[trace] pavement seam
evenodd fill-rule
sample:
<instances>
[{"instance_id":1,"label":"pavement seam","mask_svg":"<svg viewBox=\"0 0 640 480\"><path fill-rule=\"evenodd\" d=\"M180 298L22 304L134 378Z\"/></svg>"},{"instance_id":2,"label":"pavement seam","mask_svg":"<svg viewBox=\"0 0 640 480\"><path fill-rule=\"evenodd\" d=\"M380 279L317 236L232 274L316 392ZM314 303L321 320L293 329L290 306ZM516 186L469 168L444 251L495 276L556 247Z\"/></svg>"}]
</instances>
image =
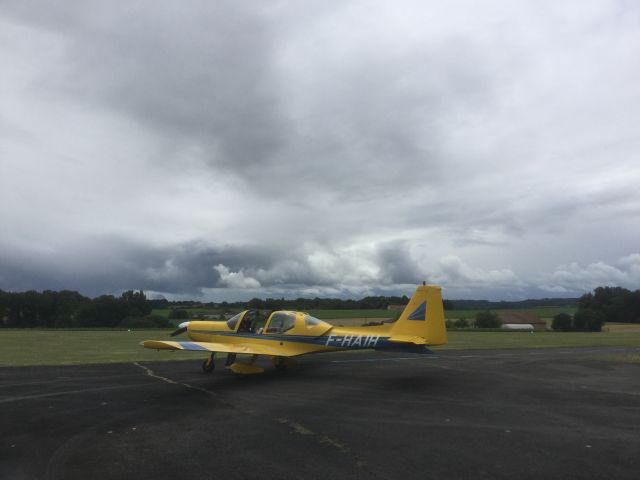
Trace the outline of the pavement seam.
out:
<instances>
[{"instance_id":1,"label":"pavement seam","mask_svg":"<svg viewBox=\"0 0 640 480\"><path fill-rule=\"evenodd\" d=\"M217 398L219 400L218 396L216 393L206 389L182 382L178 382L166 377L157 374L149 368L137 362L133 362L133 366L134 365L144 370L145 374L151 377L162 381L169 384L177 385L182 386L188 389L195 390ZM220 400L221 402L231 406L233 405L227 402Z\"/></svg>"},{"instance_id":2,"label":"pavement seam","mask_svg":"<svg viewBox=\"0 0 640 480\"><path fill-rule=\"evenodd\" d=\"M273 419L278 423L286 426L294 433L312 438L319 444L328 446L336 450L341 454L349 456L357 469L365 471L370 477L381 478L387 478L385 477L381 477L379 473L374 472L369 469L367 462L345 445L337 440L328 436L319 434L296 422L294 422L284 417L280 417Z\"/></svg>"},{"instance_id":3,"label":"pavement seam","mask_svg":"<svg viewBox=\"0 0 640 480\"><path fill-rule=\"evenodd\" d=\"M9 397L0 399L0 404L18 401L51 397L59 396L82 393L128 388L142 386L151 385L154 383L145 383L143 384L134 384L120 385L82 389L70 390L66 391L27 395L15 397Z\"/></svg>"}]
</instances>

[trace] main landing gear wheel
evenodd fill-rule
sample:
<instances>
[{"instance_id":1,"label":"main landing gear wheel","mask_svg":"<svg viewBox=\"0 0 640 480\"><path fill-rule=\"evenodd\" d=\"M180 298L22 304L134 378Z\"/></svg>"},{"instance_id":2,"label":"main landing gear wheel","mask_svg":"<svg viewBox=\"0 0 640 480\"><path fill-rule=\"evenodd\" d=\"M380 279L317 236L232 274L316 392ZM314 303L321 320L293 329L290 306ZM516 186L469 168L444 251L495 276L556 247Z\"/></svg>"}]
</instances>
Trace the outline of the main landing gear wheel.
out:
<instances>
[{"instance_id":1,"label":"main landing gear wheel","mask_svg":"<svg viewBox=\"0 0 640 480\"><path fill-rule=\"evenodd\" d=\"M202 368L203 372L207 373L211 373L214 371L215 367L214 358L215 354L212 354L211 357L203 361Z\"/></svg>"},{"instance_id":2,"label":"main landing gear wheel","mask_svg":"<svg viewBox=\"0 0 640 480\"><path fill-rule=\"evenodd\" d=\"M279 356L277 357L272 357L272 362L276 369L276 370L281 371L286 371L288 367L295 364L295 361L289 358Z\"/></svg>"}]
</instances>

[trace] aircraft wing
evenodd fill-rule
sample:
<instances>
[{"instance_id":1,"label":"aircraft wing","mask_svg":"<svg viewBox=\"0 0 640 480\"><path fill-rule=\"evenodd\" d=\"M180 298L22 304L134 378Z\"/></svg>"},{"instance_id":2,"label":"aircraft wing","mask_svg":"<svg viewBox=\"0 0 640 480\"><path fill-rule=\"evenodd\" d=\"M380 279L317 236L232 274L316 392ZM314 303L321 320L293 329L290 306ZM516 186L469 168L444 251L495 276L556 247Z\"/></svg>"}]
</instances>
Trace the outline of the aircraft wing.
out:
<instances>
[{"instance_id":1,"label":"aircraft wing","mask_svg":"<svg viewBox=\"0 0 640 480\"><path fill-rule=\"evenodd\" d=\"M155 349L180 350L229 353L290 357L295 355L295 353L284 349L280 349L269 346L255 344L241 343L224 343L204 342L147 340L140 343L146 348Z\"/></svg>"}]
</instances>

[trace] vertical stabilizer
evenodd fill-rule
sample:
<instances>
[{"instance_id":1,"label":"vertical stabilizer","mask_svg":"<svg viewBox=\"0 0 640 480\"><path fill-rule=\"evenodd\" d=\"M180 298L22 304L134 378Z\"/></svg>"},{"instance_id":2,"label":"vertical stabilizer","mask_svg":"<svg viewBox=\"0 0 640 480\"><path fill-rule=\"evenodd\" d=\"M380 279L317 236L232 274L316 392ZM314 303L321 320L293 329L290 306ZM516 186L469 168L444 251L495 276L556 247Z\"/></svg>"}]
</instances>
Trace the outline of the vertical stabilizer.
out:
<instances>
[{"instance_id":1,"label":"vertical stabilizer","mask_svg":"<svg viewBox=\"0 0 640 480\"><path fill-rule=\"evenodd\" d=\"M441 291L441 287L430 285L420 285L416 289L408 304L398 319L393 325L390 332L392 341L405 341L415 343L423 343L427 345L443 345L447 343L447 336L444 317L444 312Z\"/></svg>"}]
</instances>

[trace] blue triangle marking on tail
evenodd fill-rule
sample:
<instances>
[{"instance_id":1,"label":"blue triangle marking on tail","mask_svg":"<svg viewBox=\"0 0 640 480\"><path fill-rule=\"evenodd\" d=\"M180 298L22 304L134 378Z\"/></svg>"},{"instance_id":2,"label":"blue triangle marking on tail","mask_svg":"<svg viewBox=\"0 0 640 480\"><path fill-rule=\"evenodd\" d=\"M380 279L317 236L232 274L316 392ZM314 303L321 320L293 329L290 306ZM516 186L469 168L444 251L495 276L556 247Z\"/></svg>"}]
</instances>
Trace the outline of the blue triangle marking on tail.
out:
<instances>
[{"instance_id":1,"label":"blue triangle marking on tail","mask_svg":"<svg viewBox=\"0 0 640 480\"><path fill-rule=\"evenodd\" d=\"M427 308L426 301L425 301L418 307L411 314L408 318L408 320L416 320L420 321L422 320L426 320L426 306Z\"/></svg>"}]
</instances>

